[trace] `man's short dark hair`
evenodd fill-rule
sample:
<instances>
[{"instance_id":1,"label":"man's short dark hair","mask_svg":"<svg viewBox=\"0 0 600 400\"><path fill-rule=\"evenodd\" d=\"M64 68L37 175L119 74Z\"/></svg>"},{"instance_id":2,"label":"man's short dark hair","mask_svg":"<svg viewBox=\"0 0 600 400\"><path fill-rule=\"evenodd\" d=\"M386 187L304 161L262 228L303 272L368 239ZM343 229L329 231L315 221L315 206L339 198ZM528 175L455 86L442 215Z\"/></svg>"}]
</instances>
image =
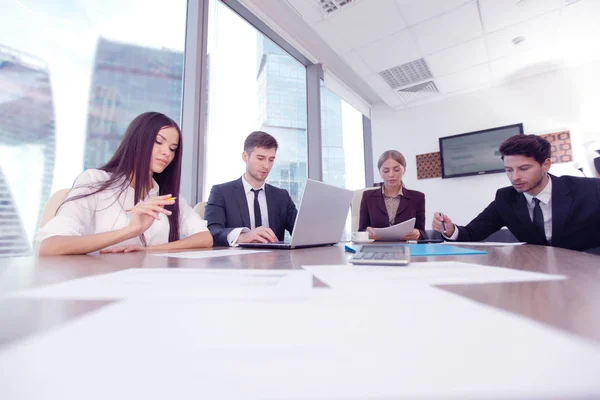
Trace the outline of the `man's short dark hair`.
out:
<instances>
[{"instance_id":1,"label":"man's short dark hair","mask_svg":"<svg viewBox=\"0 0 600 400\"><path fill-rule=\"evenodd\" d=\"M499 152L500 150L502 160L504 160L504 156L513 155L520 155L534 158L539 164L543 164L545 160L551 158L551 144L545 139L539 136L532 134L526 135L518 134L507 139L500 145Z\"/></svg>"},{"instance_id":2,"label":"man's short dark hair","mask_svg":"<svg viewBox=\"0 0 600 400\"><path fill-rule=\"evenodd\" d=\"M276 139L268 133L261 131L254 131L247 137L244 143L244 151L249 154L257 147L269 149L275 148L276 151L278 148L278 143Z\"/></svg>"}]
</instances>

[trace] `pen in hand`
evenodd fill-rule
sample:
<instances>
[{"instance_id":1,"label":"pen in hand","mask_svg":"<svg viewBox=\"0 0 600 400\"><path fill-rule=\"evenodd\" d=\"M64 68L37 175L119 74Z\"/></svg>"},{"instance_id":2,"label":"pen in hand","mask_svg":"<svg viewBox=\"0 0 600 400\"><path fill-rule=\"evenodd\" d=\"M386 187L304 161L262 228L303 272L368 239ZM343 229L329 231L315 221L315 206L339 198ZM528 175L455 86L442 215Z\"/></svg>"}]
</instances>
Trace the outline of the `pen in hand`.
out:
<instances>
[{"instance_id":1,"label":"pen in hand","mask_svg":"<svg viewBox=\"0 0 600 400\"><path fill-rule=\"evenodd\" d=\"M444 234L448 233L446 231L446 226L444 220L444 216L440 211L440 217L442 217L442 222L441 222L442 224L443 232Z\"/></svg>"}]
</instances>

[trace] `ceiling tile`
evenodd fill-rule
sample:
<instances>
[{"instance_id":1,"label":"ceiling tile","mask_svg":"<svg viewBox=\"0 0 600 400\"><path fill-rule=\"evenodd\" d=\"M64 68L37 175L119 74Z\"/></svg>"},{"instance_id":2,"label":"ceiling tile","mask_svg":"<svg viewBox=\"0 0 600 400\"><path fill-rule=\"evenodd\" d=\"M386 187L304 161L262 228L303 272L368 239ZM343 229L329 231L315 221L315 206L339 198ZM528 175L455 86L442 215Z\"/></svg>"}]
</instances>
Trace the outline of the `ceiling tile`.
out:
<instances>
[{"instance_id":1,"label":"ceiling tile","mask_svg":"<svg viewBox=\"0 0 600 400\"><path fill-rule=\"evenodd\" d=\"M383 93L388 92L392 90L389 85L385 82L381 76L377 74L372 75L363 77L367 84L369 84L373 90L374 90L379 94Z\"/></svg>"},{"instance_id":2,"label":"ceiling tile","mask_svg":"<svg viewBox=\"0 0 600 400\"><path fill-rule=\"evenodd\" d=\"M395 109L405 108L405 105L402 99L397 95L395 91L390 91L388 92L379 94L380 98L387 104L391 107Z\"/></svg>"},{"instance_id":3,"label":"ceiling tile","mask_svg":"<svg viewBox=\"0 0 600 400\"><path fill-rule=\"evenodd\" d=\"M524 0L519 2L516 0L479 0L481 16L485 33L490 33L495 31L539 16L543 14L559 8L564 0Z\"/></svg>"},{"instance_id":4,"label":"ceiling tile","mask_svg":"<svg viewBox=\"0 0 600 400\"><path fill-rule=\"evenodd\" d=\"M344 54L342 58L346 61L349 66L353 68L355 72L362 76L372 74L376 72L369 68L362 58L355 51L351 51L351 52Z\"/></svg>"},{"instance_id":5,"label":"ceiling tile","mask_svg":"<svg viewBox=\"0 0 600 400\"><path fill-rule=\"evenodd\" d=\"M329 22L336 32L341 35L348 44L351 49L361 47L393 33L404 29L406 25L394 0L363 0L342 10L328 18Z\"/></svg>"},{"instance_id":6,"label":"ceiling tile","mask_svg":"<svg viewBox=\"0 0 600 400\"><path fill-rule=\"evenodd\" d=\"M299 0L286 0L303 18L308 24L312 26L318 22L325 18L323 14L319 9L315 1Z\"/></svg>"},{"instance_id":7,"label":"ceiling tile","mask_svg":"<svg viewBox=\"0 0 600 400\"><path fill-rule=\"evenodd\" d=\"M411 26L447 12L459 7L473 0L421 0L417 1L413 0L396 0L402 14L408 26Z\"/></svg>"},{"instance_id":8,"label":"ceiling tile","mask_svg":"<svg viewBox=\"0 0 600 400\"><path fill-rule=\"evenodd\" d=\"M490 66L494 79L499 81L508 82L523 78L537 75L555 70L562 67L562 62L553 58L552 55L536 53L526 53L490 61Z\"/></svg>"},{"instance_id":9,"label":"ceiling tile","mask_svg":"<svg viewBox=\"0 0 600 400\"><path fill-rule=\"evenodd\" d=\"M481 36L482 32L477 3L468 3L460 8L412 27L416 35L419 44L426 55L438 52L444 49L461 44Z\"/></svg>"},{"instance_id":10,"label":"ceiling tile","mask_svg":"<svg viewBox=\"0 0 600 400\"><path fill-rule=\"evenodd\" d=\"M439 52L426 57L426 60L434 77L439 77L448 75L487 62L487 53L484 39L481 37L463 44Z\"/></svg>"},{"instance_id":11,"label":"ceiling tile","mask_svg":"<svg viewBox=\"0 0 600 400\"><path fill-rule=\"evenodd\" d=\"M493 77L488 64L486 63L460 72L436 79L441 92L446 93L450 93L473 88L488 84L493 80Z\"/></svg>"},{"instance_id":12,"label":"ceiling tile","mask_svg":"<svg viewBox=\"0 0 600 400\"><path fill-rule=\"evenodd\" d=\"M594 0L582 0L562 9L561 19L557 37L556 53L564 59L572 62L579 63L596 59L600 53L600 47L597 43L597 38L600 37L600 1Z\"/></svg>"},{"instance_id":13,"label":"ceiling tile","mask_svg":"<svg viewBox=\"0 0 600 400\"><path fill-rule=\"evenodd\" d=\"M388 36L365 47L356 50L365 62L373 71L378 72L412 61L422 57L421 51L409 30L404 30L395 34Z\"/></svg>"},{"instance_id":14,"label":"ceiling tile","mask_svg":"<svg viewBox=\"0 0 600 400\"><path fill-rule=\"evenodd\" d=\"M555 46L560 12L561 11L557 10L528 21L505 28L492 33L486 36L486 40L489 59L492 60L508 56L523 54L524 55L531 52L540 52L545 53L552 52ZM526 39L517 45L513 44L512 40L518 36L522 36Z\"/></svg>"},{"instance_id":15,"label":"ceiling tile","mask_svg":"<svg viewBox=\"0 0 600 400\"><path fill-rule=\"evenodd\" d=\"M330 21L326 19L316 24L314 28L317 33L339 54L346 53L352 49L351 44L347 41L344 38L337 29L336 29L328 22Z\"/></svg>"},{"instance_id":16,"label":"ceiling tile","mask_svg":"<svg viewBox=\"0 0 600 400\"><path fill-rule=\"evenodd\" d=\"M442 100L447 96L442 93L419 93L416 97L406 104L407 108L412 107L428 104Z\"/></svg>"}]
</instances>

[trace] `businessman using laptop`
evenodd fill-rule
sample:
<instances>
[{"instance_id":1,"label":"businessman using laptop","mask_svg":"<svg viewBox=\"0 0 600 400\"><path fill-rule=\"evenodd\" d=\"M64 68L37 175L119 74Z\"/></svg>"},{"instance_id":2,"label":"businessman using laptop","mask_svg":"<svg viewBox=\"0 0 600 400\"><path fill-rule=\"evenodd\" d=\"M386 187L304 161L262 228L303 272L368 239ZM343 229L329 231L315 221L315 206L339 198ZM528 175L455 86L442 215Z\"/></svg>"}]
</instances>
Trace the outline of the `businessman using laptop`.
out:
<instances>
[{"instance_id":1,"label":"businessman using laptop","mask_svg":"<svg viewBox=\"0 0 600 400\"><path fill-rule=\"evenodd\" d=\"M255 130L245 139L242 158L246 165L246 172L237 180L213 186L205 210L205 218L208 223L208 228L214 238L214 246L231 246L241 243L275 243L284 239L285 230L292 233L297 213L297 209L287 190L264 183L273 165L278 147L278 143L274 137L265 132Z\"/></svg>"}]
</instances>

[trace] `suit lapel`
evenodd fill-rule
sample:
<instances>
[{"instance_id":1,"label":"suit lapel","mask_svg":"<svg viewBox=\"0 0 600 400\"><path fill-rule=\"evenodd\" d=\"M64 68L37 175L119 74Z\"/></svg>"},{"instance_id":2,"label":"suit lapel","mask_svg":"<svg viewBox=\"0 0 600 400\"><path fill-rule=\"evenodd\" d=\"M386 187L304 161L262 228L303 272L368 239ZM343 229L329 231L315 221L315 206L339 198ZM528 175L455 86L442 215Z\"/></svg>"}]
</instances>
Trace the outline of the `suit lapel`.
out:
<instances>
[{"instance_id":1,"label":"suit lapel","mask_svg":"<svg viewBox=\"0 0 600 400\"><path fill-rule=\"evenodd\" d=\"M274 224L279 222L277 216L276 212L277 200L275 197L275 191L267 184L265 184L265 192L267 203L268 219L269 227L275 232L277 232L277 228Z\"/></svg>"},{"instance_id":2,"label":"suit lapel","mask_svg":"<svg viewBox=\"0 0 600 400\"><path fill-rule=\"evenodd\" d=\"M403 188L403 194L400 199L399 207L398 208L394 219L394 223L398 223L397 220L398 216L408 208L410 195L407 191L407 189Z\"/></svg>"},{"instance_id":3,"label":"suit lapel","mask_svg":"<svg viewBox=\"0 0 600 400\"><path fill-rule=\"evenodd\" d=\"M237 202L243 224L245 226L250 228L251 226L250 218L247 200L246 194L244 188L242 181L242 178L241 178L234 182L234 195Z\"/></svg>"},{"instance_id":4,"label":"suit lapel","mask_svg":"<svg viewBox=\"0 0 600 400\"><path fill-rule=\"evenodd\" d=\"M385 203L384 197L381 188L374 190L372 195L376 196L377 198L376 204L379 207L383 214L387 216L387 209Z\"/></svg>"},{"instance_id":5,"label":"suit lapel","mask_svg":"<svg viewBox=\"0 0 600 400\"><path fill-rule=\"evenodd\" d=\"M563 231L570 211L573 200L567 187L559 179L551 175L552 183L552 195L551 199L552 205L552 242L554 243L556 238L558 238Z\"/></svg>"}]
</instances>

